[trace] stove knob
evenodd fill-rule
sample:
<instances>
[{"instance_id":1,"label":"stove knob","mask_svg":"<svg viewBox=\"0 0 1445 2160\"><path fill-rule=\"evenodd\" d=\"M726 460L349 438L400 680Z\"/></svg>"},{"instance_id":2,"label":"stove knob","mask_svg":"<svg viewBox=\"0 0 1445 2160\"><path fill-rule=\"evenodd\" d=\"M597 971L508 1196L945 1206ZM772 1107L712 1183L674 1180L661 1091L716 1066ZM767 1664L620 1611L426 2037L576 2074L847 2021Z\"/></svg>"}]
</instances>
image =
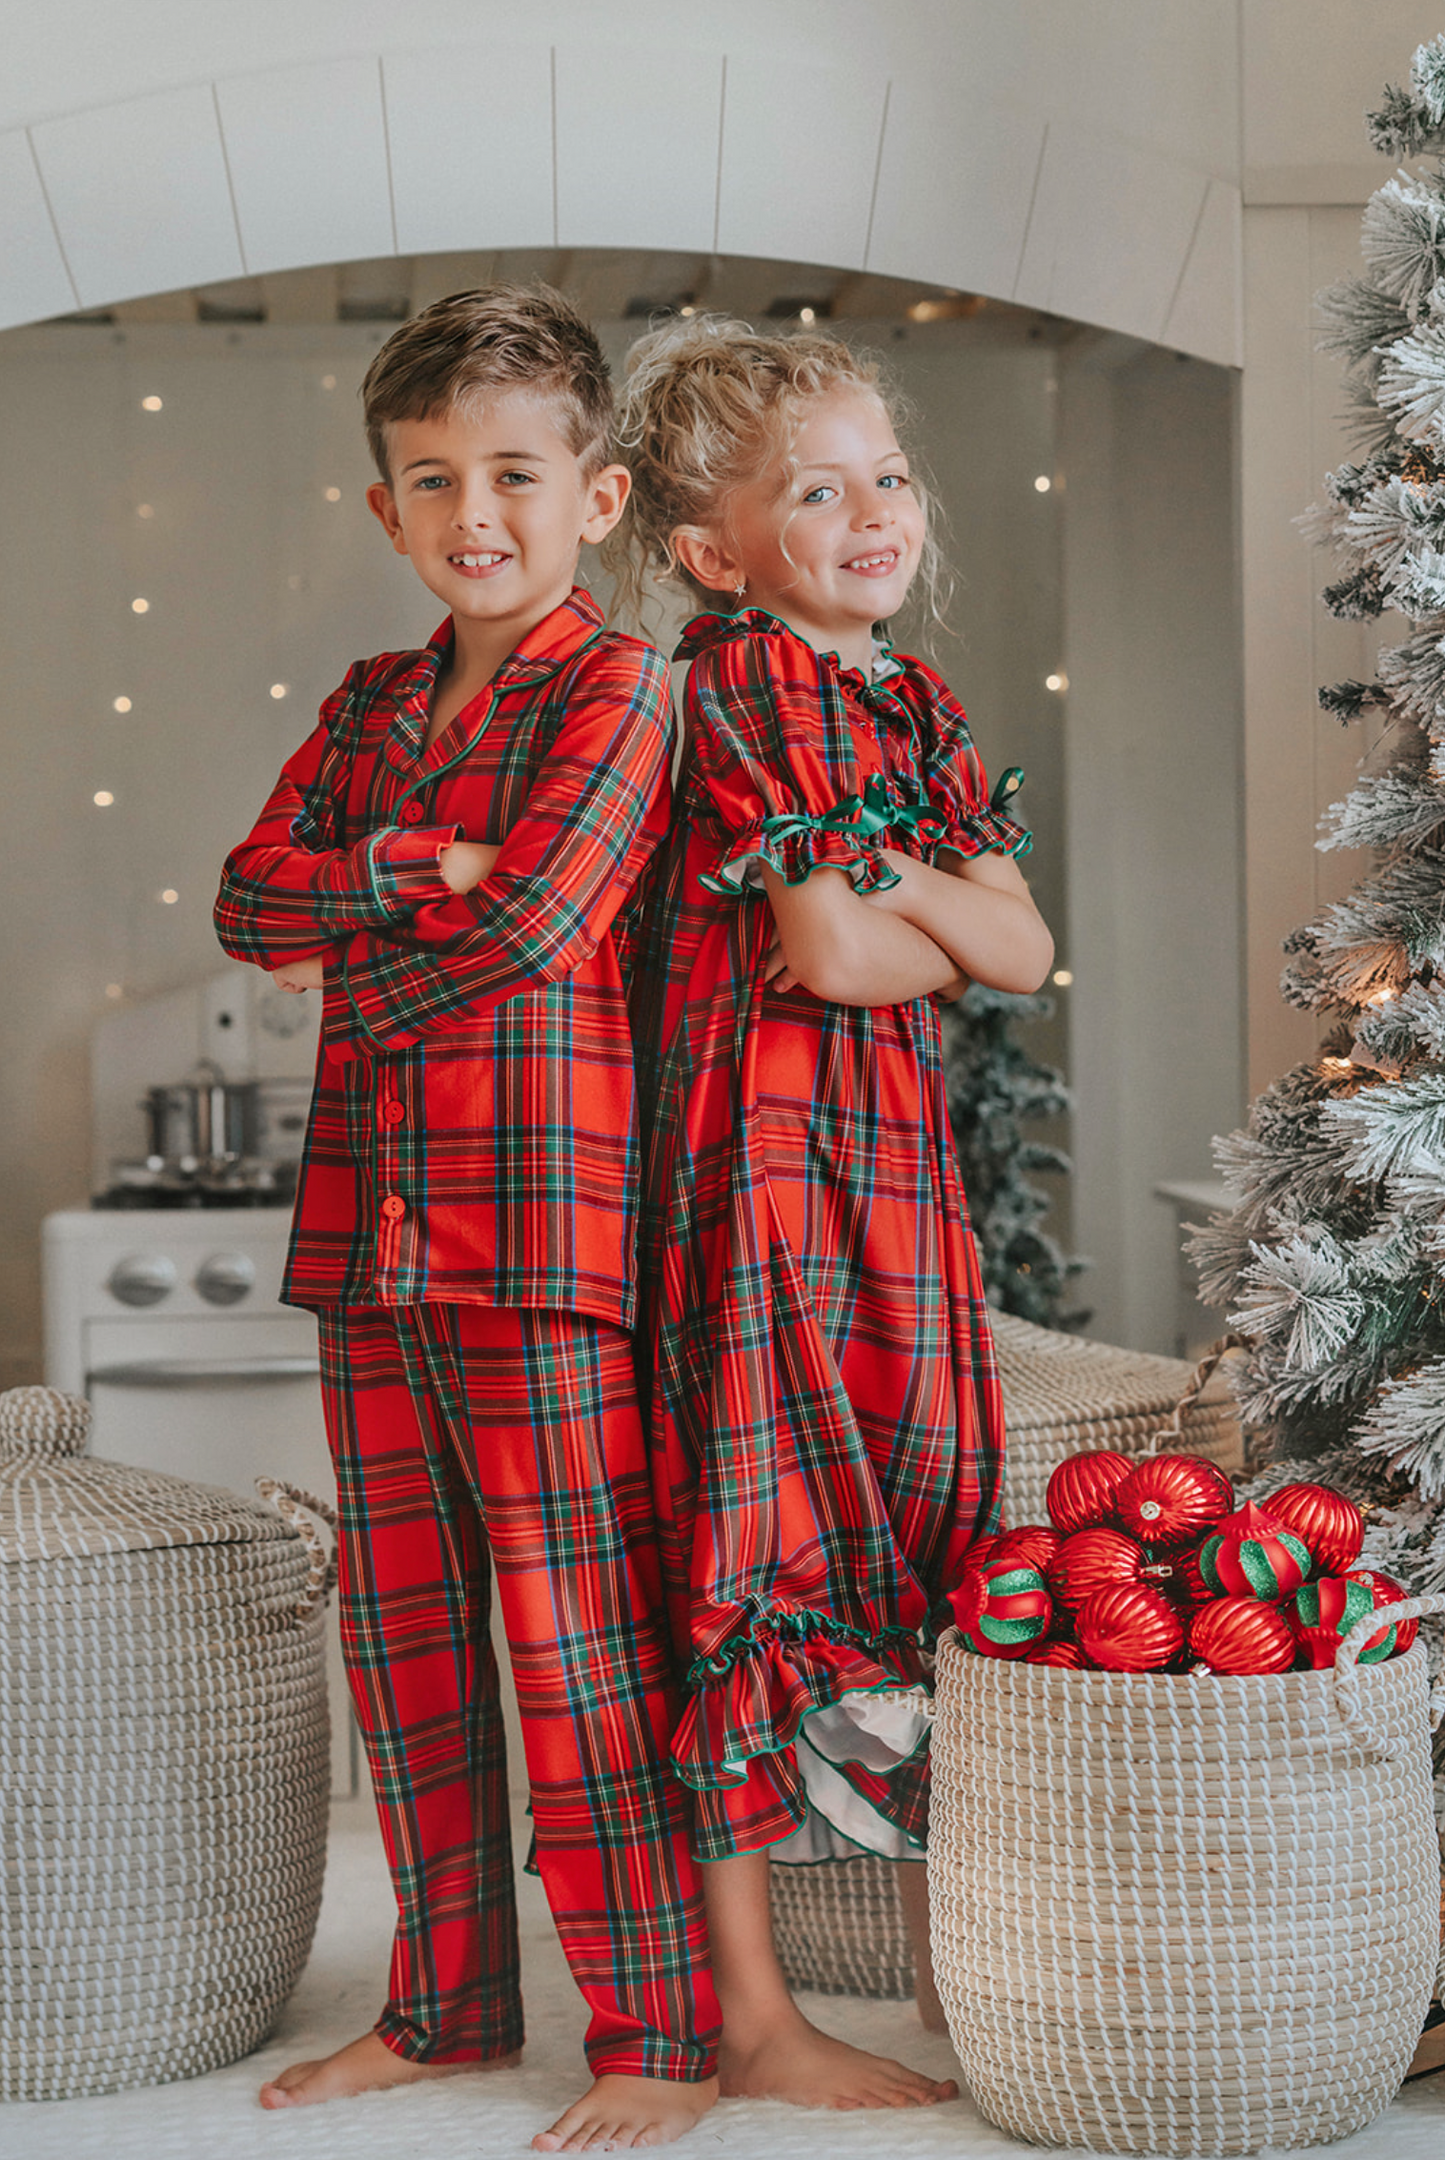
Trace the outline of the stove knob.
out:
<instances>
[{"instance_id":1,"label":"stove knob","mask_svg":"<svg viewBox=\"0 0 1445 2160\"><path fill-rule=\"evenodd\" d=\"M254 1287L256 1278L255 1265L247 1255L238 1253L220 1253L209 1256L202 1264L195 1278L195 1287L202 1299L215 1306L229 1306L242 1302Z\"/></svg>"},{"instance_id":2,"label":"stove knob","mask_svg":"<svg viewBox=\"0 0 1445 2160\"><path fill-rule=\"evenodd\" d=\"M156 1304L169 1295L177 1284L177 1269L169 1258L160 1254L130 1254L118 1261L108 1277L106 1287L116 1299L127 1306L144 1307Z\"/></svg>"}]
</instances>

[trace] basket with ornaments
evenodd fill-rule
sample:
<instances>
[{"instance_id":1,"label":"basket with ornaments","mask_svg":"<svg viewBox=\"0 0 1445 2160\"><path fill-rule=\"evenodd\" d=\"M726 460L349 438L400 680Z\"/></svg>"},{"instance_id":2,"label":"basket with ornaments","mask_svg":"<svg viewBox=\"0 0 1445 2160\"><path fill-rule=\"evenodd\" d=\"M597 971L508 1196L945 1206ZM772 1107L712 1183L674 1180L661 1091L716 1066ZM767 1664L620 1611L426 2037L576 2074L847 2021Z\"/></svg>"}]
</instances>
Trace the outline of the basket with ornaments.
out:
<instances>
[{"instance_id":1,"label":"basket with ornaments","mask_svg":"<svg viewBox=\"0 0 1445 2160\"><path fill-rule=\"evenodd\" d=\"M1047 1486L1048 1523L1021 1525L975 1543L950 1601L962 1644L980 1655L1077 1669L1137 1673L1271 1674L1332 1667L1343 1638L1371 1611L1403 1600L1409 1593L1380 1571L1359 1565L1364 1519L1351 1500L1323 1484L1298 1483L1238 1508L1229 1476L1204 1457L1181 1453L1136 1458L1105 1448L1072 1455L1056 1467ZM1406 1619L1385 1624L1358 1654L1362 1665L1402 1655L1416 1637L1418 1621Z\"/></svg>"}]
</instances>

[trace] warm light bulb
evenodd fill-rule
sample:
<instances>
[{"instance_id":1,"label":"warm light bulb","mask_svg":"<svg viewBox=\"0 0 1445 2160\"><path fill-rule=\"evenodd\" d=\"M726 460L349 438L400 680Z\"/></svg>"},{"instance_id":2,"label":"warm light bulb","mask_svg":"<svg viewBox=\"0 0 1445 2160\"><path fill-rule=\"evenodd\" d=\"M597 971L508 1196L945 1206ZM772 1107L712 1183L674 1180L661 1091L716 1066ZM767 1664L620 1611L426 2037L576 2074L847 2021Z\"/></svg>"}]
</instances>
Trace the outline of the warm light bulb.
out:
<instances>
[{"instance_id":1,"label":"warm light bulb","mask_svg":"<svg viewBox=\"0 0 1445 2160\"><path fill-rule=\"evenodd\" d=\"M325 489L325 499L329 502L338 502L341 498L341 491L338 487L330 486Z\"/></svg>"},{"instance_id":2,"label":"warm light bulb","mask_svg":"<svg viewBox=\"0 0 1445 2160\"><path fill-rule=\"evenodd\" d=\"M806 306L799 310L799 320L805 325L812 325L816 319L816 312L812 307Z\"/></svg>"},{"instance_id":3,"label":"warm light bulb","mask_svg":"<svg viewBox=\"0 0 1445 2160\"><path fill-rule=\"evenodd\" d=\"M164 904L171 905L177 903L179 895L175 888L165 888L160 891L157 897Z\"/></svg>"},{"instance_id":4,"label":"warm light bulb","mask_svg":"<svg viewBox=\"0 0 1445 2160\"><path fill-rule=\"evenodd\" d=\"M1035 478L1033 485L1036 491L1040 493L1048 493L1052 487L1052 481L1049 475L1041 474Z\"/></svg>"},{"instance_id":5,"label":"warm light bulb","mask_svg":"<svg viewBox=\"0 0 1445 2160\"><path fill-rule=\"evenodd\" d=\"M154 507L148 503L142 503L137 506L136 513L139 518L148 520L154 517Z\"/></svg>"},{"instance_id":6,"label":"warm light bulb","mask_svg":"<svg viewBox=\"0 0 1445 2160\"><path fill-rule=\"evenodd\" d=\"M127 696L122 695L114 698L112 709L119 714L129 713L132 709L132 700Z\"/></svg>"},{"instance_id":7,"label":"warm light bulb","mask_svg":"<svg viewBox=\"0 0 1445 2160\"><path fill-rule=\"evenodd\" d=\"M157 412L163 409L163 400L159 395L151 394L141 400L142 409L148 412Z\"/></svg>"},{"instance_id":8,"label":"warm light bulb","mask_svg":"<svg viewBox=\"0 0 1445 2160\"><path fill-rule=\"evenodd\" d=\"M93 796L93 801L96 806L103 807L112 806L115 797L111 791L102 789L95 792Z\"/></svg>"},{"instance_id":9,"label":"warm light bulb","mask_svg":"<svg viewBox=\"0 0 1445 2160\"><path fill-rule=\"evenodd\" d=\"M1050 692L1061 693L1068 689L1068 677L1061 670L1049 674L1045 679L1045 686Z\"/></svg>"},{"instance_id":10,"label":"warm light bulb","mask_svg":"<svg viewBox=\"0 0 1445 2160\"><path fill-rule=\"evenodd\" d=\"M273 682L270 687L270 695L273 700L281 700L287 696L289 686L283 682Z\"/></svg>"},{"instance_id":11,"label":"warm light bulb","mask_svg":"<svg viewBox=\"0 0 1445 2160\"><path fill-rule=\"evenodd\" d=\"M1374 993L1366 1000L1367 1004L1373 1007L1380 1007L1393 1002L1397 994L1393 988L1385 987Z\"/></svg>"},{"instance_id":12,"label":"warm light bulb","mask_svg":"<svg viewBox=\"0 0 1445 2160\"><path fill-rule=\"evenodd\" d=\"M333 374L327 373L320 378L320 383L323 390L331 391L336 387L337 377Z\"/></svg>"},{"instance_id":13,"label":"warm light bulb","mask_svg":"<svg viewBox=\"0 0 1445 2160\"><path fill-rule=\"evenodd\" d=\"M131 603L131 611L142 616L150 610L150 602L145 597L135 597Z\"/></svg>"},{"instance_id":14,"label":"warm light bulb","mask_svg":"<svg viewBox=\"0 0 1445 2160\"><path fill-rule=\"evenodd\" d=\"M118 983L108 983L105 987L105 994L108 999L119 999L123 994L123 986Z\"/></svg>"},{"instance_id":15,"label":"warm light bulb","mask_svg":"<svg viewBox=\"0 0 1445 2160\"><path fill-rule=\"evenodd\" d=\"M1061 968L1053 972L1052 979L1053 983L1060 987L1068 987L1072 985L1074 978L1072 971L1066 968Z\"/></svg>"},{"instance_id":16,"label":"warm light bulb","mask_svg":"<svg viewBox=\"0 0 1445 2160\"><path fill-rule=\"evenodd\" d=\"M689 319L695 316L696 312L695 306L691 304L684 304L679 308L679 313L682 318Z\"/></svg>"},{"instance_id":17,"label":"warm light bulb","mask_svg":"<svg viewBox=\"0 0 1445 2160\"><path fill-rule=\"evenodd\" d=\"M1352 1060L1331 1055L1323 1057L1322 1064L1325 1070L1340 1074L1352 1073L1355 1069Z\"/></svg>"}]
</instances>

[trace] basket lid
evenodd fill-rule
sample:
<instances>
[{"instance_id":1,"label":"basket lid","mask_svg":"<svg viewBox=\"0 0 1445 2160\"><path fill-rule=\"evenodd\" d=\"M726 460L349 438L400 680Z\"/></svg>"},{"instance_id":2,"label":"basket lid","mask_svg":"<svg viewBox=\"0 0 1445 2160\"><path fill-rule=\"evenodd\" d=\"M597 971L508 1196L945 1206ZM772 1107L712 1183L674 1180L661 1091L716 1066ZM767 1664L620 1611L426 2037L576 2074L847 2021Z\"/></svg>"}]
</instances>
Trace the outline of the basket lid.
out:
<instances>
[{"instance_id":1,"label":"basket lid","mask_svg":"<svg viewBox=\"0 0 1445 2160\"><path fill-rule=\"evenodd\" d=\"M294 1533L275 1511L231 1492L86 1455L92 1414L85 1400L47 1387L31 1386L0 1393L0 1561L74 1557L122 1551L291 1537Z\"/></svg>"},{"instance_id":2,"label":"basket lid","mask_svg":"<svg viewBox=\"0 0 1445 2160\"><path fill-rule=\"evenodd\" d=\"M1047 1329L1012 1316L990 1314L1007 1422L1011 1430L1058 1423L1061 1416L1077 1419L1095 1415L1167 1413L1187 1388L1193 1368L1184 1360L1119 1347ZM1233 1405L1234 1399L1225 1375L1216 1370L1198 1397L1200 1405Z\"/></svg>"}]
</instances>

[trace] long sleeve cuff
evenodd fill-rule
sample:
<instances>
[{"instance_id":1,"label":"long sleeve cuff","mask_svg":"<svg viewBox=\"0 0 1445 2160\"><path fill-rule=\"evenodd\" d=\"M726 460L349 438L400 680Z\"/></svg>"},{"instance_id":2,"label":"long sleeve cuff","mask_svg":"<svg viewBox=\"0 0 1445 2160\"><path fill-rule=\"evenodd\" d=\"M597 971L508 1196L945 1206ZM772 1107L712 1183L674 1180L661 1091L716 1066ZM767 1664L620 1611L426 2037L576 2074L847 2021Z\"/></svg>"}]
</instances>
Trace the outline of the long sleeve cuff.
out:
<instances>
[{"instance_id":1,"label":"long sleeve cuff","mask_svg":"<svg viewBox=\"0 0 1445 2160\"><path fill-rule=\"evenodd\" d=\"M440 850L457 839L459 830L455 824L435 827L387 827L371 835L367 840L368 866L372 888L378 903L390 912L444 899L449 893L439 869Z\"/></svg>"}]
</instances>

